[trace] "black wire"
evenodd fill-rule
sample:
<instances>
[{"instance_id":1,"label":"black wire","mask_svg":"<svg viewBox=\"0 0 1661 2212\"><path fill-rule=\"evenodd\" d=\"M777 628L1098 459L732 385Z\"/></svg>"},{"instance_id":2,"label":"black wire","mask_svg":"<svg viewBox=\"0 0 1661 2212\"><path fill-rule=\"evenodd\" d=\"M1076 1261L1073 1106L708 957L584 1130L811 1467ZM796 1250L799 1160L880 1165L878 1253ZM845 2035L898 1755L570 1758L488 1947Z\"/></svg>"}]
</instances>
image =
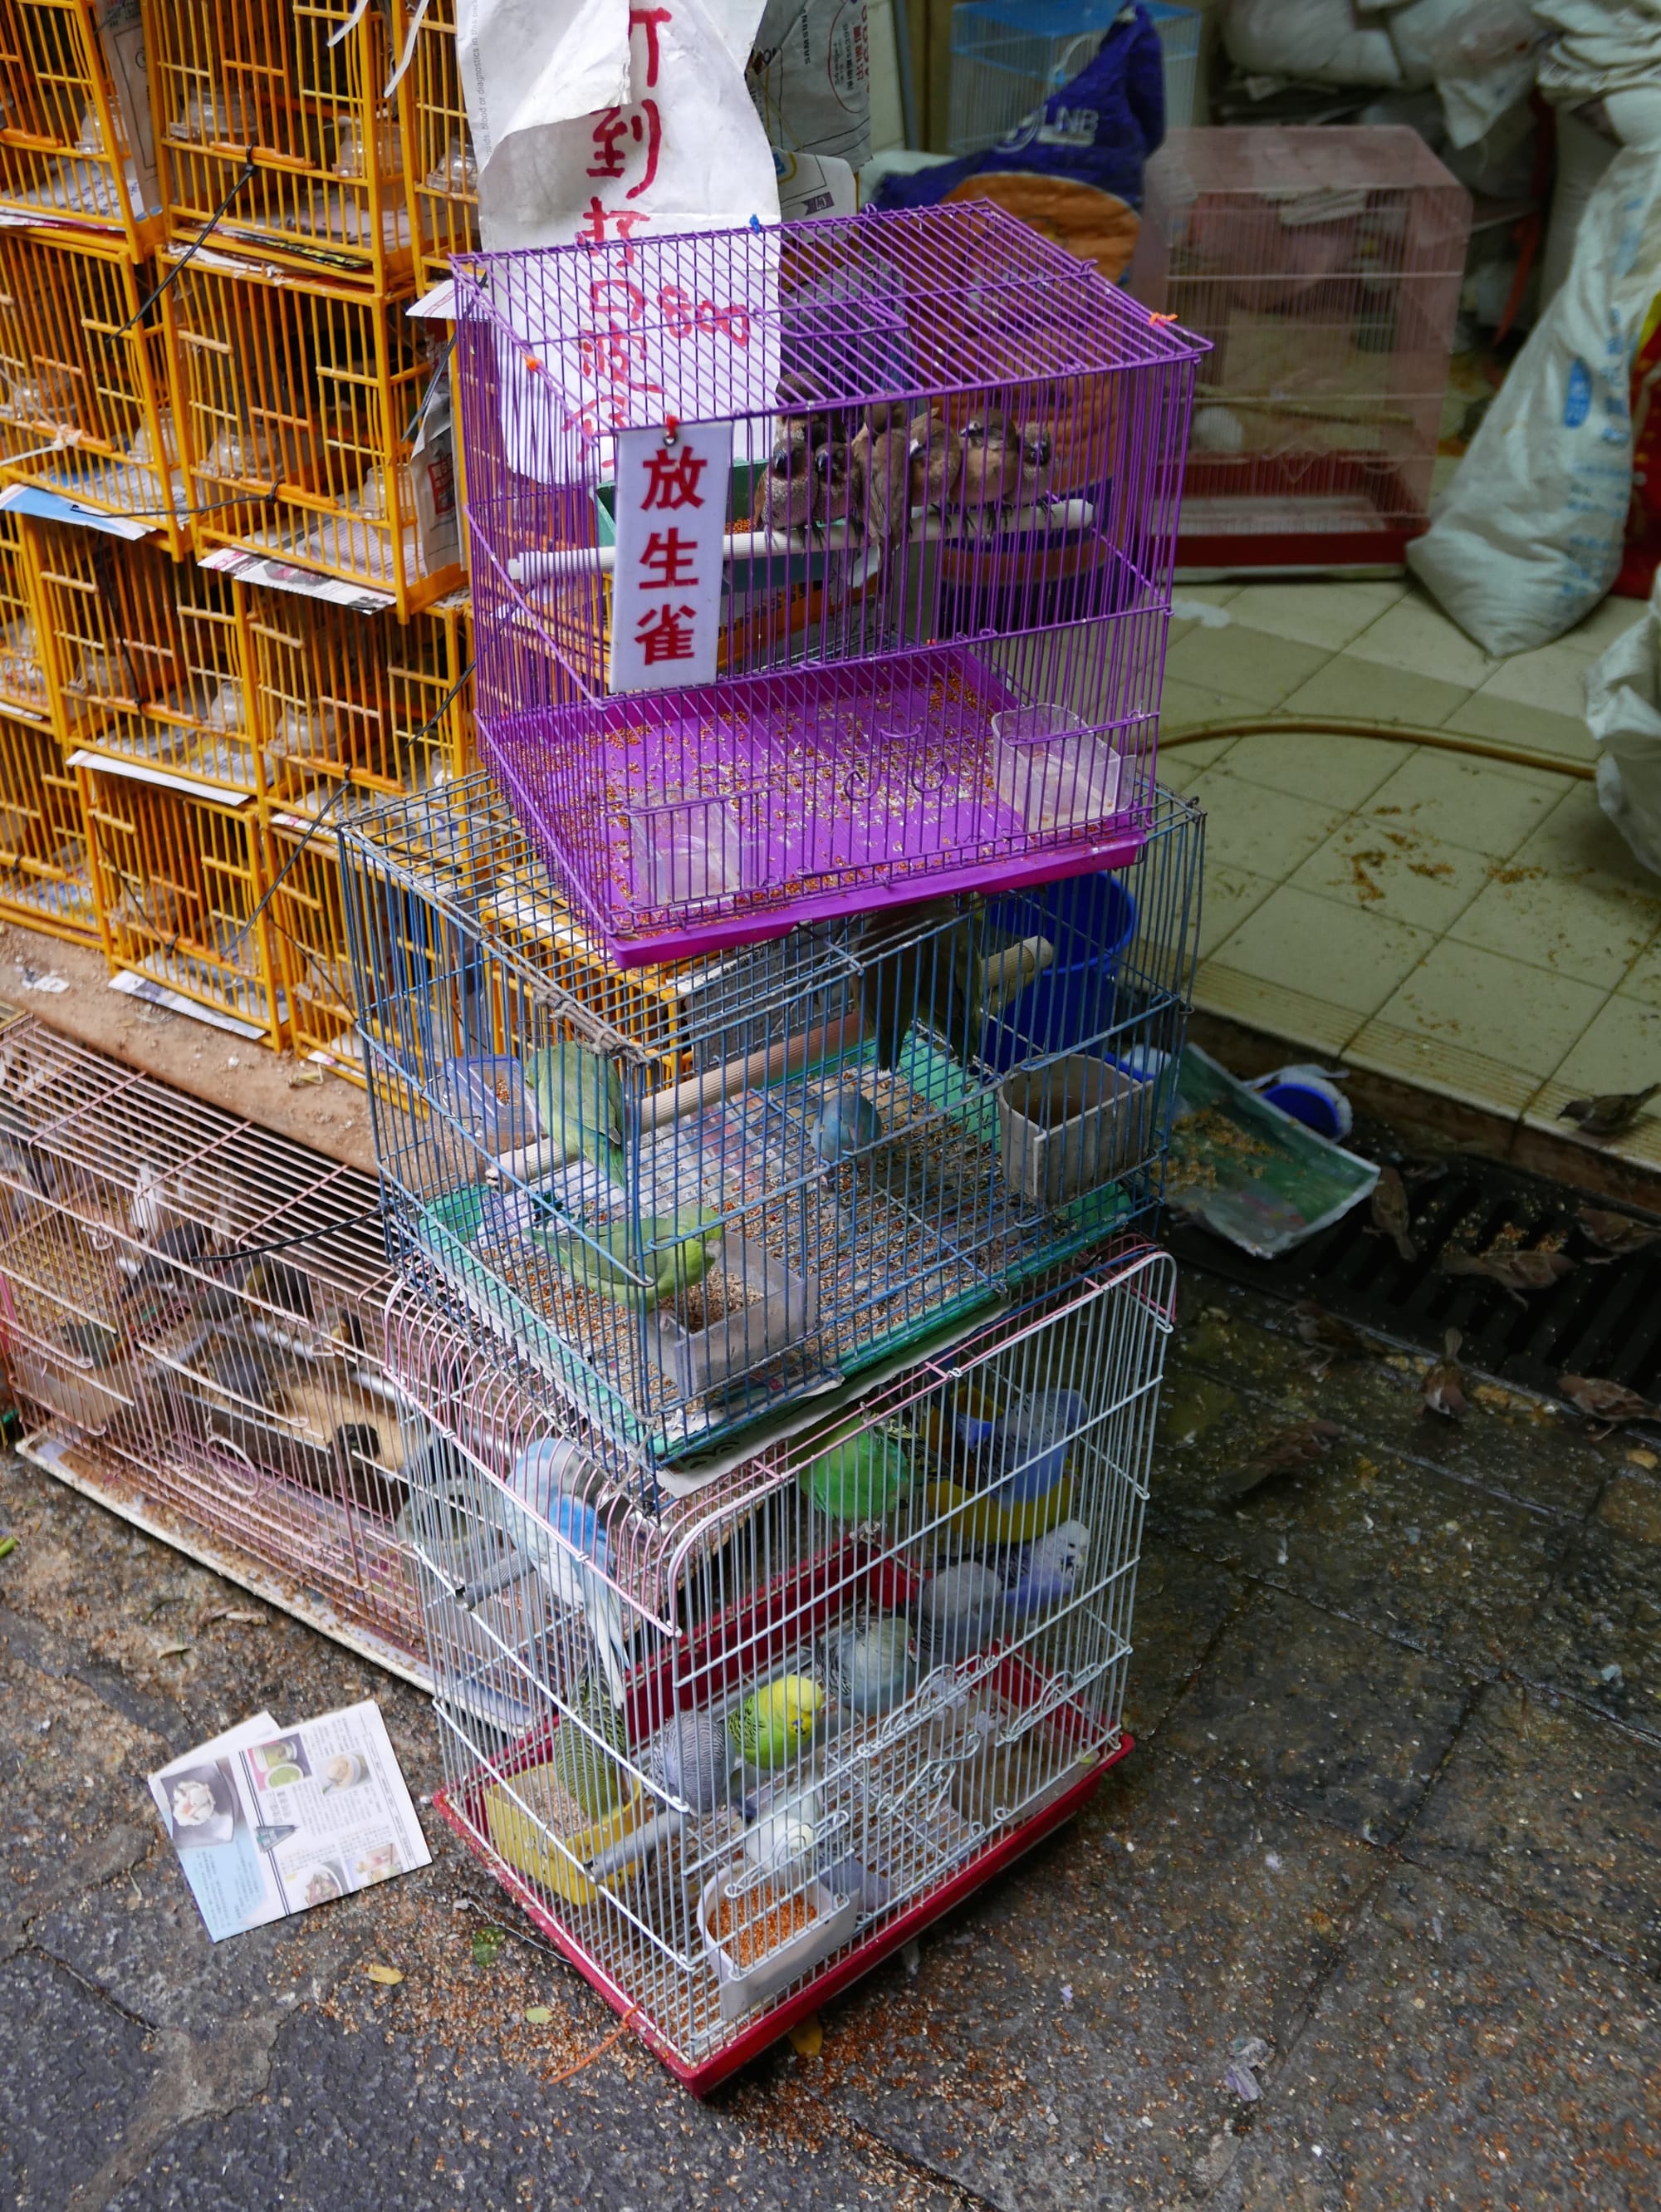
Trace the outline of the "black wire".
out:
<instances>
[{"instance_id":1,"label":"black wire","mask_svg":"<svg viewBox=\"0 0 1661 2212\"><path fill-rule=\"evenodd\" d=\"M245 149L244 167L194 240L130 317L112 334L117 339L124 337L150 312L193 257L202 248L238 193L257 173L258 165L252 147Z\"/></svg>"},{"instance_id":2,"label":"black wire","mask_svg":"<svg viewBox=\"0 0 1661 2212\"><path fill-rule=\"evenodd\" d=\"M383 1199L373 1207L363 1212L343 1217L325 1225L300 1232L293 1237L258 1246L238 1248L226 1252L202 1253L176 1258L146 1244L140 1247L149 1257L184 1267L239 1264L329 1237L340 1231L385 1218L391 1209L391 1201Z\"/></svg>"}]
</instances>

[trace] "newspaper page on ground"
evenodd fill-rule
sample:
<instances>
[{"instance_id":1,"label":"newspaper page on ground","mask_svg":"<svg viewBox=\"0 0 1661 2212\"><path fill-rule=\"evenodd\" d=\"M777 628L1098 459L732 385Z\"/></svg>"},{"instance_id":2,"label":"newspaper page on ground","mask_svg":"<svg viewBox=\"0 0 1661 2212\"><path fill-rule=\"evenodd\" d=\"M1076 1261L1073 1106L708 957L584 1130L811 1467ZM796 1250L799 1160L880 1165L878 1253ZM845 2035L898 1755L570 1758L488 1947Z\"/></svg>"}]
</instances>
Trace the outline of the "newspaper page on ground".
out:
<instances>
[{"instance_id":1,"label":"newspaper page on ground","mask_svg":"<svg viewBox=\"0 0 1661 2212\"><path fill-rule=\"evenodd\" d=\"M264 1712L166 1766L149 1778L151 1791L209 1934L215 1942L429 1863L430 1855L377 1705L370 1701L282 1729Z\"/></svg>"}]
</instances>

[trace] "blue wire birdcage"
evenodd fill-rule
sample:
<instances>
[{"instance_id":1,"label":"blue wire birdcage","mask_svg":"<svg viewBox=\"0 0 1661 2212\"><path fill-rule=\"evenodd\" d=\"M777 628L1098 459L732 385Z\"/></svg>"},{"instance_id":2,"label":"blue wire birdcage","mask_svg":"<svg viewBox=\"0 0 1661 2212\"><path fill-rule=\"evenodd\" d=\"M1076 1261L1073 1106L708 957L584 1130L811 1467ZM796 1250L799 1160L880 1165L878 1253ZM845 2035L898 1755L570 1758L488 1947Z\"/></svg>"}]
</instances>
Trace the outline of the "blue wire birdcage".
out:
<instances>
[{"instance_id":1,"label":"blue wire birdcage","mask_svg":"<svg viewBox=\"0 0 1661 2212\"><path fill-rule=\"evenodd\" d=\"M342 829L343 860L361 1039L395 1258L458 1318L512 1345L622 1466L652 1466L718 1446L767 1412L898 1351L1150 1212L1158 1204L1198 923L1201 816L1189 802L1161 793L1153 830L1135 866L1001 895L893 906L667 969L615 969L574 920L495 786L483 775L365 812Z\"/></svg>"}]
</instances>

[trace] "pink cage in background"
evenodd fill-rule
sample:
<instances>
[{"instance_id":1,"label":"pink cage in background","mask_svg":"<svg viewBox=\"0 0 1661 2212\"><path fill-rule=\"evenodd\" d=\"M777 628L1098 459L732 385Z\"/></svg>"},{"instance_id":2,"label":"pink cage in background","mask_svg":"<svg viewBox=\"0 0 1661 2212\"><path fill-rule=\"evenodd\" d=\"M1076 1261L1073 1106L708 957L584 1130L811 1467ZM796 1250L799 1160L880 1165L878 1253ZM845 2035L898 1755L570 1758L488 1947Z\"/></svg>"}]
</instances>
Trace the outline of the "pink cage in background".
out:
<instances>
[{"instance_id":1,"label":"pink cage in background","mask_svg":"<svg viewBox=\"0 0 1661 2212\"><path fill-rule=\"evenodd\" d=\"M1470 198L1413 130L1399 127L1288 128L1264 126L1173 131L1149 167L1143 229L1127 283L1143 302L1212 340L1198 382L1176 560L1182 570L1399 567L1408 542L1425 528L1471 214Z\"/></svg>"},{"instance_id":2,"label":"pink cage in background","mask_svg":"<svg viewBox=\"0 0 1661 2212\"><path fill-rule=\"evenodd\" d=\"M482 750L549 865L625 966L776 934L803 921L941 893L1058 878L1132 860L1149 823L1178 503L1196 362L1205 347L996 207L981 204L709 234L615 238L555 252L477 256L460 264L457 327ZM665 452L716 453L724 508L703 541L706 601L667 588L642 623L683 620L688 680L620 663L641 574L621 514L646 438ZM664 512L655 547L694 516Z\"/></svg>"}]
</instances>

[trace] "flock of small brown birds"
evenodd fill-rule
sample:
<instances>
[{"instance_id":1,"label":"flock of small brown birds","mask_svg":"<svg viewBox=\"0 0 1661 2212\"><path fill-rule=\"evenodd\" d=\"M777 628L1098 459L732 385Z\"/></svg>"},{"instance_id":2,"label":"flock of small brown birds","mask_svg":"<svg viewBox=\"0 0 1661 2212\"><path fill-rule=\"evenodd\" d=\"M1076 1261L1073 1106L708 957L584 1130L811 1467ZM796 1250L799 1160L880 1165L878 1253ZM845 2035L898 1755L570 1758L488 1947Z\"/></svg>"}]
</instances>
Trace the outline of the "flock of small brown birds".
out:
<instances>
[{"instance_id":1,"label":"flock of small brown birds","mask_svg":"<svg viewBox=\"0 0 1661 2212\"><path fill-rule=\"evenodd\" d=\"M1525 1304L1528 1295L1548 1289L1579 1266L1606 1266L1634 1255L1661 1241L1661 1224L1589 1206L1577 1211L1575 1223L1585 1243L1597 1249L1579 1260L1558 1250L1499 1249L1477 1255L1452 1246L1442 1252L1440 1265L1450 1274L1485 1277ZM1330 1420L1315 1419L1276 1431L1221 1494L1220 1503L1237 1504L1276 1475L1300 1471L1325 1459L1343 1430ZM1626 1422L1661 1420L1661 1407L1614 1380L1564 1372L1558 1379L1559 1393L1586 1418L1588 1437L1601 1440ZM1372 1358L1379 1353L1375 1342L1310 1300L1293 1307L1294 1328L1310 1352L1312 1372L1323 1377L1335 1361ZM1421 1380L1422 1413L1458 1421L1468 1410L1459 1329L1447 1328L1441 1356L1428 1367ZM1384 1166L1372 1199L1372 1224L1409 1261L1418 1257L1406 1184L1396 1167Z\"/></svg>"},{"instance_id":2,"label":"flock of small brown birds","mask_svg":"<svg viewBox=\"0 0 1661 2212\"><path fill-rule=\"evenodd\" d=\"M1048 427L990 411L955 428L930 410L910 414L902 403L879 403L865 410L834 410L782 418L770 457L756 483L752 526L773 537L791 532L821 532L835 524L847 525L850 544L891 550L906 538L914 511L934 516L952 533L991 537L1009 527L1016 514L1047 495L1052 476L1053 440Z\"/></svg>"}]
</instances>

